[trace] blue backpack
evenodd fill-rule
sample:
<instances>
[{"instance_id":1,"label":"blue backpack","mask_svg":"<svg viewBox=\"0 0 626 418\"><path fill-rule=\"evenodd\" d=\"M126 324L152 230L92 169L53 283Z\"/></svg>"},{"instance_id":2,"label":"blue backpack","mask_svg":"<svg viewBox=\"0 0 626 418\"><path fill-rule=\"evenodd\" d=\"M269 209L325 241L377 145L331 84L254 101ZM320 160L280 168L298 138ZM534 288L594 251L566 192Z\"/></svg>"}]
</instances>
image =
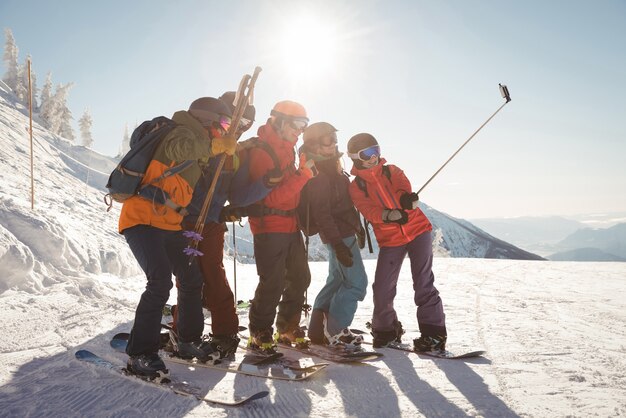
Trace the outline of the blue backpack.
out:
<instances>
[{"instance_id":1,"label":"blue backpack","mask_svg":"<svg viewBox=\"0 0 626 418\"><path fill-rule=\"evenodd\" d=\"M177 125L173 120L160 116L149 121L145 121L133 131L130 141L130 149L110 175L106 186L109 192L104 198L104 202L108 205L107 211L111 209L114 200L121 203L133 196L141 194L142 182L148 166L152 160L156 150L161 142ZM153 183L163 178L181 171L188 166L185 162L169 169Z\"/></svg>"}]
</instances>

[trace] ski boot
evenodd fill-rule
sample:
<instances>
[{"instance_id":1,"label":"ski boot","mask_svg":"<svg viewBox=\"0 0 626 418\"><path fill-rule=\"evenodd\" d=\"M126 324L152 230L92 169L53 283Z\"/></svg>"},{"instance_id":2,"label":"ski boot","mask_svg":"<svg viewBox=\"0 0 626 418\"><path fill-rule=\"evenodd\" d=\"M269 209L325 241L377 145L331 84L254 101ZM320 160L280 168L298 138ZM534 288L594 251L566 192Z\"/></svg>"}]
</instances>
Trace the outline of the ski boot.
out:
<instances>
[{"instance_id":1,"label":"ski boot","mask_svg":"<svg viewBox=\"0 0 626 418\"><path fill-rule=\"evenodd\" d=\"M276 349L277 347L272 337L272 329L267 329L265 330L259 331L250 336L247 344L248 348L259 352L263 354L270 355L277 353Z\"/></svg>"},{"instance_id":2,"label":"ski boot","mask_svg":"<svg viewBox=\"0 0 626 418\"><path fill-rule=\"evenodd\" d=\"M152 381L159 383L164 383L169 382L169 372L164 363L157 353L150 353L136 356L130 356L127 362L127 366L125 370L126 374L134 375L142 379Z\"/></svg>"},{"instance_id":3,"label":"ski boot","mask_svg":"<svg viewBox=\"0 0 626 418\"><path fill-rule=\"evenodd\" d=\"M413 340L414 347L414 351L418 352L441 351L445 351L445 347L447 336L425 336L423 335Z\"/></svg>"},{"instance_id":4,"label":"ski boot","mask_svg":"<svg viewBox=\"0 0 626 418\"><path fill-rule=\"evenodd\" d=\"M310 344L310 340L306 337L306 333L300 328L296 328L283 332L276 331L275 339L276 341L281 343L286 344L300 348L308 348Z\"/></svg>"},{"instance_id":5,"label":"ski boot","mask_svg":"<svg viewBox=\"0 0 626 418\"><path fill-rule=\"evenodd\" d=\"M373 337L373 347L376 348L386 347L389 343L402 343L401 338L405 331L403 330L402 325L399 321L395 321L393 325L393 329L389 331L377 331L372 329L371 333ZM371 329L371 322L366 325Z\"/></svg>"},{"instance_id":6,"label":"ski boot","mask_svg":"<svg viewBox=\"0 0 626 418\"><path fill-rule=\"evenodd\" d=\"M357 335L351 332L348 328L345 328L338 333L332 336L327 336L328 341L328 345L332 347L344 347L349 349L353 349L359 347L363 341L363 337L361 335Z\"/></svg>"},{"instance_id":7,"label":"ski boot","mask_svg":"<svg viewBox=\"0 0 626 418\"><path fill-rule=\"evenodd\" d=\"M235 334L216 335L210 334L209 343L218 354L219 352L220 359L226 359L224 358L234 359L234 355L238 347L239 341L240 343L240 338Z\"/></svg>"},{"instance_id":8,"label":"ski boot","mask_svg":"<svg viewBox=\"0 0 626 418\"><path fill-rule=\"evenodd\" d=\"M325 329L326 317L327 313L320 309L313 309L311 315L308 329L307 333L308 337L313 344L323 345L329 343L325 335Z\"/></svg>"},{"instance_id":9,"label":"ski boot","mask_svg":"<svg viewBox=\"0 0 626 418\"><path fill-rule=\"evenodd\" d=\"M216 351L214 347L211 345L208 337L204 336L200 340L189 342L183 342L179 341L175 333L170 330L170 342L171 340L174 355L183 359L188 359L190 360L194 358L203 363L217 364L219 363L220 353Z\"/></svg>"}]
</instances>

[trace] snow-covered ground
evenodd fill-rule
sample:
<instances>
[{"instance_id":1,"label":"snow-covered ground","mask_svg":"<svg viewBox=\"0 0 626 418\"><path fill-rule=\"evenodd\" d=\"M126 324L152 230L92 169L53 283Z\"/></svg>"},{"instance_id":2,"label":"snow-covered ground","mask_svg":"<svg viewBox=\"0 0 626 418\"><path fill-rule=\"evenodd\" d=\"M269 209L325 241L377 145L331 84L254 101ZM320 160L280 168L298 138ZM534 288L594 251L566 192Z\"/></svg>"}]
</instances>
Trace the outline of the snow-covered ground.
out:
<instances>
[{"instance_id":1,"label":"snow-covered ground","mask_svg":"<svg viewBox=\"0 0 626 418\"><path fill-rule=\"evenodd\" d=\"M0 348L0 416L16 417L181 416L325 417L346 416L370 417L459 416L623 416L626 412L626 305L624 294L626 263L589 263L436 258L434 269L446 309L451 351L486 349L486 357L463 361L420 358L416 355L383 348L384 358L364 365L331 365L309 381L283 382L205 370L190 371L172 367L171 371L201 385L211 397L227 397L267 389L272 395L239 408L227 408L210 405L74 360L75 350L86 348L121 364L125 357L109 348L108 341L115 333L130 330L135 306L146 282L123 239L115 232L119 206L106 213L100 190L87 184L85 153L74 154L69 161L62 141L35 125L35 210L30 208L29 150L22 109L0 90L0 310L2 314ZM396 307L407 332L405 341L417 336L408 261L402 269ZM237 299L251 299L257 280L254 264L237 265ZM326 278L326 263L311 262L313 281L309 293L311 302ZM363 329L372 312L371 292L358 309L353 326ZM366 266L371 282L376 261L366 260ZM239 318L245 326L248 318L243 311Z\"/></svg>"},{"instance_id":2,"label":"snow-covered ground","mask_svg":"<svg viewBox=\"0 0 626 418\"><path fill-rule=\"evenodd\" d=\"M271 396L236 409L208 405L74 360L73 352L84 347L121 363L125 356L112 352L107 341L116 333L130 329L135 304L144 284L143 277L121 278L110 275L77 277L50 284L42 294L11 289L0 295L3 316L0 346L0 416L36 416L193 416L316 417L513 416L623 416L626 412L626 312L623 292L626 263L567 263L444 258L435 260L435 274L445 303L449 332L449 348L455 351L487 349L485 358L463 361L427 359L408 353L383 348L383 359L358 366L333 364L320 374L305 382L283 382L198 369L193 383L201 384L210 396L228 396L269 389ZM417 336L407 262L402 271L396 307L410 337ZM257 280L253 265L238 265L238 298L251 298ZM372 312L371 293L358 309L354 325L363 329ZM311 263L314 279L309 295L315 295L323 282L326 264ZM367 271L372 275L375 261L367 260ZM240 315L245 326L246 314Z\"/></svg>"}]
</instances>

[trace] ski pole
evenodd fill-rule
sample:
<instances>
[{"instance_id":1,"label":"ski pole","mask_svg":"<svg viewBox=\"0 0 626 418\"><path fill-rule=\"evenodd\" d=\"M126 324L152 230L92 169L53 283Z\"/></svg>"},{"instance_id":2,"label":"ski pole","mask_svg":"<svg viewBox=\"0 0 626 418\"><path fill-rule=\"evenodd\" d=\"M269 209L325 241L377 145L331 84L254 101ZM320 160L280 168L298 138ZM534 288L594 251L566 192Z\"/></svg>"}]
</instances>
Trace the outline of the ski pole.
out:
<instances>
[{"instance_id":1,"label":"ski pole","mask_svg":"<svg viewBox=\"0 0 626 418\"><path fill-rule=\"evenodd\" d=\"M236 106L231 119L231 124L226 135L234 136L239 126L240 121L246 108L251 102L253 98L253 92L256 81L261 70L257 65L252 76L245 74L241 81L236 96ZM189 246L185 249L186 253L190 254L189 264L190 266L196 254L203 255L198 252L197 248L204 226L209 207L220 175L226 159L226 155L224 152L220 157L216 170L199 215L194 230L194 234L191 234L192 240Z\"/></svg>"},{"instance_id":2,"label":"ski pole","mask_svg":"<svg viewBox=\"0 0 626 418\"><path fill-rule=\"evenodd\" d=\"M237 249L235 231L236 226L234 220L232 223L232 231L233 253L233 262L234 284L234 297L235 305L236 307L238 303L237 300L237 270L236 265Z\"/></svg>"},{"instance_id":3,"label":"ski pole","mask_svg":"<svg viewBox=\"0 0 626 418\"><path fill-rule=\"evenodd\" d=\"M456 151L430 178L417 192L418 196L421 192L439 173L461 150L466 144L470 142L477 133L499 112L505 105L511 101L511 98L508 89L506 85L499 84L500 93L505 100L505 102L476 130Z\"/></svg>"}]
</instances>

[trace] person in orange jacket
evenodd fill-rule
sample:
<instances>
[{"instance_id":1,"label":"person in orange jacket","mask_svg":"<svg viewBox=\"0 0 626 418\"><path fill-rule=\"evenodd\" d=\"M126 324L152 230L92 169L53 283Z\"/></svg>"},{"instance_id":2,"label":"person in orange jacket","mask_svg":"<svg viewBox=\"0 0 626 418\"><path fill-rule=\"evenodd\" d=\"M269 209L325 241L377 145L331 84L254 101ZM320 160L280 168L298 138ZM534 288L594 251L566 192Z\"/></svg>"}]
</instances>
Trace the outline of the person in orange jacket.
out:
<instances>
[{"instance_id":1,"label":"person in orange jacket","mask_svg":"<svg viewBox=\"0 0 626 418\"><path fill-rule=\"evenodd\" d=\"M302 188L316 173L315 164L303 156L297 169L295 165L295 147L299 137L309 123L305 108L297 102L281 101L275 105L267 122L258 129L259 140L270 146L271 152L260 146L250 149L250 174L252 182L263 177L270 178L275 185L266 197L248 211L249 220L254 242L254 252L259 280L249 313L250 347L269 352L274 352L273 325L276 318L277 340L298 344L306 344L305 335L299 325L306 292L311 278L302 237L296 218L296 212Z\"/></svg>"},{"instance_id":2,"label":"person in orange jacket","mask_svg":"<svg viewBox=\"0 0 626 418\"><path fill-rule=\"evenodd\" d=\"M386 160L380 156L380 147L373 135L366 133L361 133L352 137L348 143L348 155L354 163L351 173L356 176L349 186L350 195L356 207L372 225L380 249L378 257L373 288L374 308L372 322L372 334L374 338L374 347L383 347L394 341L399 342L404 331L393 306L401 264L408 253L410 259L414 293L414 301L417 307L416 314L421 336L413 341L415 351L445 350L447 335L443 305L438 291L435 287L432 266L433 259L431 237L432 225L418 206L418 195L412 191L411 184L401 169L394 165L385 165Z\"/></svg>"},{"instance_id":3,"label":"person in orange jacket","mask_svg":"<svg viewBox=\"0 0 626 418\"><path fill-rule=\"evenodd\" d=\"M231 110L222 102L215 98L203 97L192 102L188 111L178 111L171 117L176 126L165 135L158 145L142 181L141 193L127 199L122 206L119 222L119 232L123 234L140 266L146 274L147 284L136 309L135 318L126 350L128 356L127 371L149 379L163 378L169 373L159 355L162 310L168 300L174 274L179 278L177 337L175 351L181 357L207 361L215 358L214 350L202 337L204 326L201 296L203 278L195 259L189 264L189 256L184 252L190 241L180 228L186 206L191 202L193 189L201 174L201 164L214 156L224 153L231 155L235 152L237 143L235 138L225 136L231 120ZM163 176L169 168L180 166L184 162L189 162L185 169L168 176Z\"/></svg>"}]
</instances>

